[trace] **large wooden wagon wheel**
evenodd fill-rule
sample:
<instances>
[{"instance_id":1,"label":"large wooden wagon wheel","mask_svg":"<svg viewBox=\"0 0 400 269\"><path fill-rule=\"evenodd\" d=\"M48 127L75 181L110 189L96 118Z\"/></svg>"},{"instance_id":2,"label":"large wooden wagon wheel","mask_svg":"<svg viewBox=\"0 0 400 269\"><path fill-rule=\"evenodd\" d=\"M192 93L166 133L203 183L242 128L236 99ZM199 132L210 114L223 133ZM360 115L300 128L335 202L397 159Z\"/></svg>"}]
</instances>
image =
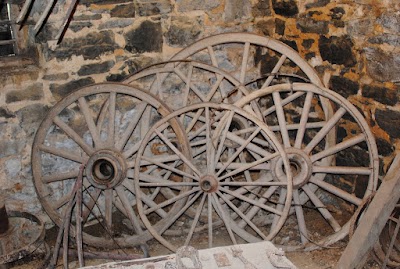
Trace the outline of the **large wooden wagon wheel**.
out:
<instances>
[{"instance_id":1,"label":"large wooden wagon wheel","mask_svg":"<svg viewBox=\"0 0 400 269\"><path fill-rule=\"evenodd\" d=\"M193 60L203 62L216 67L228 73L235 78L250 91L267 87L271 85L290 82L309 82L323 88L323 84L319 78L317 72L293 49L284 43L275 39L250 33L223 33L202 39L188 46L173 56L170 60ZM329 101L321 96L320 104L326 118L332 117L333 113L333 109ZM330 132L324 141L326 149L332 146L336 143L335 132ZM324 165L329 166L334 160L334 156L323 159ZM305 203L309 197L300 194L300 202ZM325 176L320 174L315 176L321 179ZM252 104L253 109L258 106ZM240 99L238 95L235 100Z\"/></svg>"},{"instance_id":2,"label":"large wooden wagon wheel","mask_svg":"<svg viewBox=\"0 0 400 269\"><path fill-rule=\"evenodd\" d=\"M273 134L263 122L252 115L234 106L226 104L202 103L188 106L172 113L155 124L145 136L138 151L135 166L135 187L138 212L144 224L154 237L173 252L181 245L189 245L194 239L200 247L210 247L221 244L215 235L222 232L216 228L215 222L221 221L225 229L229 243L252 242L259 240L270 240L276 235L284 223L290 209L292 188L291 175L289 164L282 147ZM168 122L175 118L179 118L188 136L191 154L187 155L181 151ZM270 170L270 161L275 158L282 160L282 174L279 182L273 180L273 176ZM164 155L156 156L150 152L153 140L165 147ZM266 217L278 220L272 224L264 225ZM262 214L255 215L249 210L256 206ZM241 118L244 125L239 126L231 120ZM181 230L180 235L169 236L171 230ZM192 210L196 213L188 219L186 212ZM163 196L167 192L174 192L174 197ZM170 172L167 174L160 174L159 169ZM239 227L243 221L246 227ZM280 200L283 206L277 206ZM150 204L147 200L156 202ZM284 193L280 192L284 188Z\"/></svg>"},{"instance_id":3,"label":"large wooden wagon wheel","mask_svg":"<svg viewBox=\"0 0 400 269\"><path fill-rule=\"evenodd\" d=\"M379 161L374 137L371 132L368 125L358 110L348 101L338 94L328 89L323 89L312 84L298 83L291 83L271 86L254 92L234 104L240 107L255 100L267 106L261 108L264 116L264 120L275 133L284 147L289 159L293 174L293 182L294 186L292 203L295 215L294 221L289 219L286 225L277 239L275 243L286 245L289 250L301 247L312 248L331 244L343 238L349 231L350 219L356 208L363 204L363 199L368 197L377 187ZM282 169L280 158L273 159L271 170L276 181L281 181ZM330 101L334 108L334 113L329 119L323 111L321 102L322 98ZM290 228L297 227L299 232L292 237L285 235L285 227ZM331 131L337 133L337 139L334 144L325 143ZM336 156L336 162L325 164L324 159ZM308 197L308 202L304 203L299 199L302 195ZM283 189L279 190L284 193Z\"/></svg>"},{"instance_id":4,"label":"large wooden wagon wheel","mask_svg":"<svg viewBox=\"0 0 400 269\"><path fill-rule=\"evenodd\" d=\"M83 242L91 245L105 247L128 247L142 243L152 237L148 232L143 231L140 221L134 208L136 203L132 179L135 153L138 149L145 130L160 118L170 113L166 105L150 94L127 85L112 83L104 83L85 87L78 90L69 95L56 104L49 112L41 124L34 139L32 154L32 163L34 182L38 196L45 210L50 217L59 227L62 223L68 201L72 198L72 189L77 179L80 166L84 165L82 214L83 218ZM186 136L177 123L172 120L170 124L175 133L175 139L185 153L188 149ZM162 149L155 145L152 150L157 155ZM149 112L146 118L142 114L146 108Z\"/></svg>"}]
</instances>

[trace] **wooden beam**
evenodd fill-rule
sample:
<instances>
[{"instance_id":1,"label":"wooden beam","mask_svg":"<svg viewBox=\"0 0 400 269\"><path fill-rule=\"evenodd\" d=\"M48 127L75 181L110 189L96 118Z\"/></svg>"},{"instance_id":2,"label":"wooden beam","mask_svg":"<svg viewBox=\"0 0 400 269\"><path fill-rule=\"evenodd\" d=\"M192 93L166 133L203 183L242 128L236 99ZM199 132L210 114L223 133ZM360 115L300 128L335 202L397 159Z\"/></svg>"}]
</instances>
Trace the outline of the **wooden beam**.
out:
<instances>
[{"instance_id":1,"label":"wooden beam","mask_svg":"<svg viewBox=\"0 0 400 269\"><path fill-rule=\"evenodd\" d=\"M377 241L382 230L400 198L400 153L398 153L388 171L368 208L360 220L360 222L352 238L349 242L338 262L335 268L338 269L348 269L361 268L373 246Z\"/></svg>"}]
</instances>

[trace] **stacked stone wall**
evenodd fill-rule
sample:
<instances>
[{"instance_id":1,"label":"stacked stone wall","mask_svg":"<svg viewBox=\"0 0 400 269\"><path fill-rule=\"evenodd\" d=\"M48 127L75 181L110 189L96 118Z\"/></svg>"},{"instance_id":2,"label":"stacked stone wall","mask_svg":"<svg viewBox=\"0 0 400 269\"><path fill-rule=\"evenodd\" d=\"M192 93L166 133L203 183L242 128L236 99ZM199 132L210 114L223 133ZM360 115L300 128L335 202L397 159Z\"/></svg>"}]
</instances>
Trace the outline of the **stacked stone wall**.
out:
<instances>
[{"instance_id":1,"label":"stacked stone wall","mask_svg":"<svg viewBox=\"0 0 400 269\"><path fill-rule=\"evenodd\" d=\"M82 86L103 81L120 81L129 74L153 63L167 60L180 49L204 37L223 32L251 32L281 40L293 48L314 67L325 84L351 101L363 114L372 129L377 141L382 167L380 174L384 175L395 153L400 150L400 5L398 1L382 0L332 1L324 0L152 0L81 0L60 45L54 41L65 7L57 6L39 35L35 36L29 26L25 26L26 37L38 50L38 63L12 69L1 66L0 83L0 191L7 196L11 208L37 213L42 211L35 194L30 165L30 152L35 132L48 109L68 94ZM33 20L37 19L45 1L36 0L31 16Z\"/></svg>"}]
</instances>

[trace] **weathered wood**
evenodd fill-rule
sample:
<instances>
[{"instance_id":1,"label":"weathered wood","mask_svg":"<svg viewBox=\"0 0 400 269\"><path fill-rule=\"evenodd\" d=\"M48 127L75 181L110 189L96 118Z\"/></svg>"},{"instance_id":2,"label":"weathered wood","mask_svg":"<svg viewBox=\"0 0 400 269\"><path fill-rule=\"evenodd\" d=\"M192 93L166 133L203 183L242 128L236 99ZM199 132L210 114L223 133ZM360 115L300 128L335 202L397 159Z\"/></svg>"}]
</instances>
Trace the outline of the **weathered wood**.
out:
<instances>
[{"instance_id":1,"label":"weathered wood","mask_svg":"<svg viewBox=\"0 0 400 269\"><path fill-rule=\"evenodd\" d=\"M345 269L360 268L365 260L366 257L376 242L389 217L400 197L400 173L398 173L400 169L400 152L395 158L391 166L380 187L364 215L360 220L360 223L353 236L343 253L335 269Z\"/></svg>"}]
</instances>

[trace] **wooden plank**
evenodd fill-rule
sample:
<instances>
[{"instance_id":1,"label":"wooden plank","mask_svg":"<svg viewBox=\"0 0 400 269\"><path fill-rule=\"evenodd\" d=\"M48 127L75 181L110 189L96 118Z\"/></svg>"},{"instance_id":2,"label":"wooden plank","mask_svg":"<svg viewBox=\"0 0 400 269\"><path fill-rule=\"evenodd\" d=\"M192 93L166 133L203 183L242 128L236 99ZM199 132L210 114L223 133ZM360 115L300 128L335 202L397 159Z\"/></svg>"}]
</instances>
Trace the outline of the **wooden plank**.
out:
<instances>
[{"instance_id":1,"label":"wooden plank","mask_svg":"<svg viewBox=\"0 0 400 269\"><path fill-rule=\"evenodd\" d=\"M368 255L378 238L388 219L395 207L400 197L400 153L396 155L396 156L387 174L369 206L361 220L352 238L349 242L338 262L335 268L338 269L344 269L361 268L363 265Z\"/></svg>"}]
</instances>

